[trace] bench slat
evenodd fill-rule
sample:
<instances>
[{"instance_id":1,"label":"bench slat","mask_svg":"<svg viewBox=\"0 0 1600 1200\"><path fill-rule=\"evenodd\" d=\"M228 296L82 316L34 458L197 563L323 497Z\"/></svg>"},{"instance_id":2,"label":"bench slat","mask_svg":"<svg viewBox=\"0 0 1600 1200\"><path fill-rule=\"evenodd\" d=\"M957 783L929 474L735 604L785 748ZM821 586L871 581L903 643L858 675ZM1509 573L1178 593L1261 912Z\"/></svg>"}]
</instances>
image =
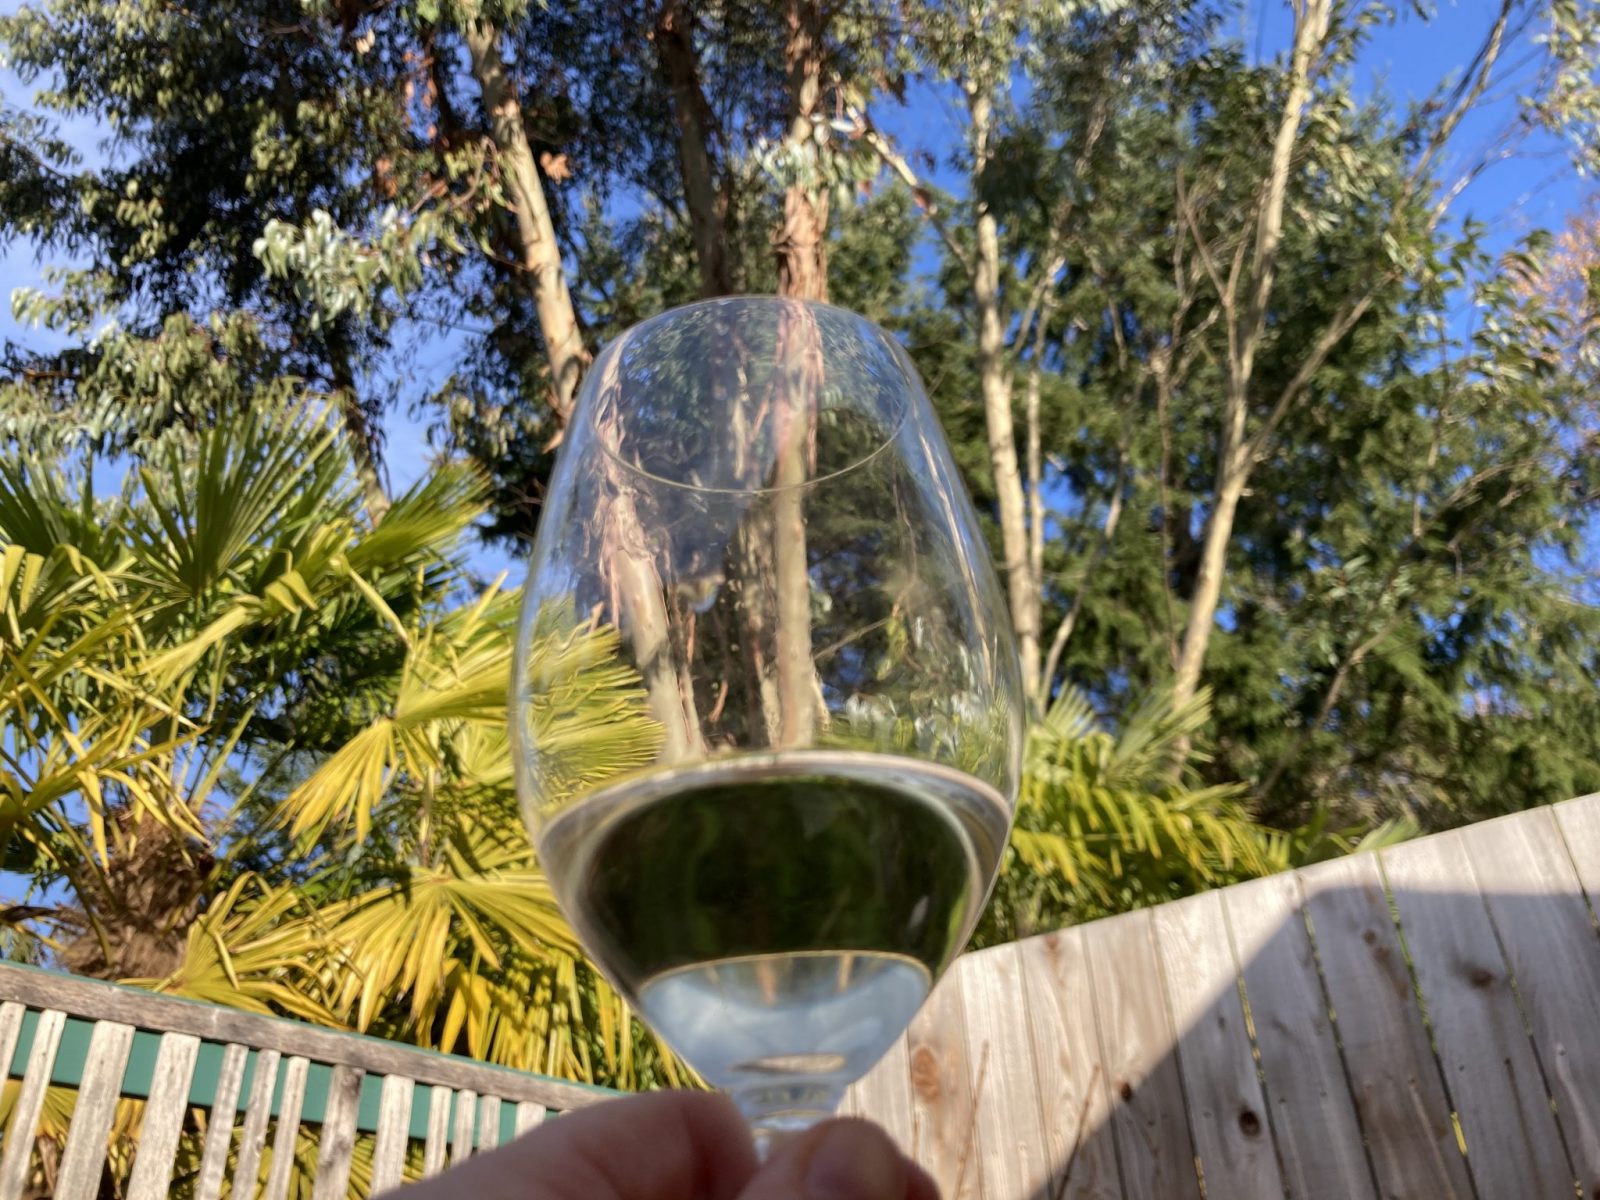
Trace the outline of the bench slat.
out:
<instances>
[{"instance_id":1,"label":"bench slat","mask_svg":"<svg viewBox=\"0 0 1600 1200\"><path fill-rule=\"evenodd\" d=\"M224 1049L212 1105L209 1111L200 1165L195 1184L195 1200L218 1200L227 1164L227 1158L233 1138L234 1124L248 1053L246 1046L230 1043Z\"/></svg>"},{"instance_id":2,"label":"bench slat","mask_svg":"<svg viewBox=\"0 0 1600 1200\"><path fill-rule=\"evenodd\" d=\"M65 1013L47 1010L40 1014L21 1086L6 1133L3 1152L0 1156L0 1200L18 1200L25 1184L41 1114L65 1020Z\"/></svg>"},{"instance_id":3,"label":"bench slat","mask_svg":"<svg viewBox=\"0 0 1600 1200\"><path fill-rule=\"evenodd\" d=\"M295 1056L287 1060L284 1073L282 1091L278 1106L269 1173L262 1195L265 1200L287 1200L289 1184L295 1169L297 1143L309 1064L307 1058Z\"/></svg>"},{"instance_id":4,"label":"bench slat","mask_svg":"<svg viewBox=\"0 0 1600 1200\"><path fill-rule=\"evenodd\" d=\"M128 1184L128 1200L161 1200L169 1194L174 1159L186 1114L193 1072L200 1045L199 1039L191 1035L168 1033L162 1035L151 1093L145 1104L144 1118L140 1129L133 1171Z\"/></svg>"},{"instance_id":5,"label":"bench slat","mask_svg":"<svg viewBox=\"0 0 1600 1200\"><path fill-rule=\"evenodd\" d=\"M401 1181L409 1138L410 1121L415 1085L413 1080L399 1076L384 1077L382 1087L376 1144L374 1149L373 1190L375 1194L397 1186Z\"/></svg>"},{"instance_id":6,"label":"bench slat","mask_svg":"<svg viewBox=\"0 0 1600 1200\"><path fill-rule=\"evenodd\" d=\"M313 1188L313 1200L344 1200L351 1169L360 1094L364 1072L358 1068L341 1065L334 1068L324 1116L318 1135L318 1156Z\"/></svg>"},{"instance_id":7,"label":"bench slat","mask_svg":"<svg viewBox=\"0 0 1600 1200\"><path fill-rule=\"evenodd\" d=\"M444 1169L448 1153L450 1108L452 1093L448 1087L437 1085L431 1089L427 1131L424 1152L423 1176L428 1177L436 1175Z\"/></svg>"},{"instance_id":8,"label":"bench slat","mask_svg":"<svg viewBox=\"0 0 1600 1200\"><path fill-rule=\"evenodd\" d=\"M79 1088L55 1186L55 1192L65 1198L97 1195L108 1148L108 1137L119 1099L121 1082L134 1032L131 1026L117 1022L103 1021L96 1024L91 1040L87 1065Z\"/></svg>"}]
</instances>

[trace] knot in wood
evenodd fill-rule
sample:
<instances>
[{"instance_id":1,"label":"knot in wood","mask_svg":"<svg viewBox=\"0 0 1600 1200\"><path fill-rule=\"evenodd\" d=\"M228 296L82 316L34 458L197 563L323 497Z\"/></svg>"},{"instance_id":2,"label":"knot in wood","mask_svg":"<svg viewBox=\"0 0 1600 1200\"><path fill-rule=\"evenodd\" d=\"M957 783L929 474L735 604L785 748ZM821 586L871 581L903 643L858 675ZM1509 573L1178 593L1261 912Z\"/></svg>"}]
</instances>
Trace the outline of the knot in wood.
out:
<instances>
[{"instance_id":1,"label":"knot in wood","mask_svg":"<svg viewBox=\"0 0 1600 1200\"><path fill-rule=\"evenodd\" d=\"M913 1086L920 1097L928 1101L936 1099L941 1091L937 1056L932 1049L926 1046L920 1046L912 1053L910 1063L910 1075Z\"/></svg>"}]
</instances>

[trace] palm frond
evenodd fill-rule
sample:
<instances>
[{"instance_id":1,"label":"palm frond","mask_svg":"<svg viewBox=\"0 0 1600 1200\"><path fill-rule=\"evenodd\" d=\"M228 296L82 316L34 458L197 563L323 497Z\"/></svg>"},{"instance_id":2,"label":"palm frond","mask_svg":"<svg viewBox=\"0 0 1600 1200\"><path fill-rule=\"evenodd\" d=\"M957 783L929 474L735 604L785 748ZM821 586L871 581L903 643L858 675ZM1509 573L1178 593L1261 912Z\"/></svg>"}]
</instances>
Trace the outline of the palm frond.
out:
<instances>
[{"instance_id":1,"label":"palm frond","mask_svg":"<svg viewBox=\"0 0 1600 1200\"><path fill-rule=\"evenodd\" d=\"M336 1027L343 1025L327 1001L327 982L317 968L317 959L327 951L318 922L293 887L275 886L255 876L245 875L212 901L187 932L183 957L178 969L164 978L129 978L122 982L160 992L259 1013L286 1013L314 1023Z\"/></svg>"},{"instance_id":2,"label":"palm frond","mask_svg":"<svg viewBox=\"0 0 1600 1200\"><path fill-rule=\"evenodd\" d=\"M469 756L490 775L468 781L506 787L510 778L505 734L513 642L507 626L516 598L508 595L454 614L416 635L405 660L390 713L353 738L286 799L283 812L296 837L317 837L332 826L351 825L358 840L364 840L398 777L417 779L447 770L460 779ZM649 761L659 745L659 729L646 712L644 692L633 669L621 660L614 629L580 629L538 638L529 651L535 670L552 683L531 706L542 772L555 789L578 790Z\"/></svg>"},{"instance_id":3,"label":"palm frond","mask_svg":"<svg viewBox=\"0 0 1600 1200\"><path fill-rule=\"evenodd\" d=\"M1256 822L1240 785L1201 786L1172 777L1173 749L1178 740L1191 737L1206 723L1208 698L1204 693L1176 709L1164 695L1148 699L1115 735L1101 728L1086 697L1068 688L1031 733L1007 868L981 938L991 941L1170 899L1194 890L1285 869L1291 863L1289 838Z\"/></svg>"}]
</instances>

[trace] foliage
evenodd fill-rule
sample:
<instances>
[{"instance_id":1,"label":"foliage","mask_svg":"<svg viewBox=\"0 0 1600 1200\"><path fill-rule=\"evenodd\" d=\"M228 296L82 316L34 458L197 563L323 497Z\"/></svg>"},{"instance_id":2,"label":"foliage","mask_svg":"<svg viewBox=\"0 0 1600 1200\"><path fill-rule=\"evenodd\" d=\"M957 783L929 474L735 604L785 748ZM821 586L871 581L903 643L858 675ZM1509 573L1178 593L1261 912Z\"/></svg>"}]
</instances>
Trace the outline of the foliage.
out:
<instances>
[{"instance_id":1,"label":"foliage","mask_svg":"<svg viewBox=\"0 0 1600 1200\"><path fill-rule=\"evenodd\" d=\"M1340 9L1287 174L1284 225L1247 387L1241 392L1248 472L1215 577L1221 594L1201 676L1215 695L1212 718L1193 743L1208 749L1203 783L1243 781L1272 823L1293 825L1328 807L1338 823L1372 825L1397 816L1435 827L1600 786L1596 774L1593 381L1563 330L1580 328L1532 282L1542 277L1548 247L1539 236L1493 251L1483 226L1445 218L1458 189L1437 177L1425 124L1444 106L1402 120L1382 93L1358 99L1351 72L1371 25L1366 10ZM1094 62L1048 48L1049 35L1089 44L1078 24L1046 36L1042 70L994 134L1001 142L965 204L988 203L1003 248L1000 298L1012 313L1029 305L1035 263L1061 254L1060 274L1047 290L1054 306L1038 344L1014 348L1018 376L1038 370L1045 628L1058 630L1061 685L1083 688L1117 725L1133 718L1137 698L1162 687L1183 655L1217 506L1228 388L1269 146L1283 111L1291 64L1252 61L1198 7L1145 45L1158 67L1132 70L1108 99L1083 72ZM983 372L960 316L971 310L961 244L947 247L941 294L903 324L980 504L998 510L988 428L973 399Z\"/></svg>"},{"instance_id":2,"label":"foliage","mask_svg":"<svg viewBox=\"0 0 1600 1200\"><path fill-rule=\"evenodd\" d=\"M1252 820L1240 785L1202 786L1170 777L1171 748L1177 739L1194 734L1207 720L1209 698L1202 694L1178 709L1159 694L1143 704L1115 734L1102 728L1086 695L1070 688L1062 693L1031 731L1025 763L1025 779L1004 870L978 941L991 944L1112 913L1163 902L1200 889L1286 869L1291 864L1286 839Z\"/></svg>"},{"instance_id":3,"label":"foliage","mask_svg":"<svg viewBox=\"0 0 1600 1200\"><path fill-rule=\"evenodd\" d=\"M974 942L989 945L1141 907L1340 855L1379 848L1416 835L1416 825L1404 819L1369 827L1337 828L1325 810L1291 831L1264 826L1252 816L1247 789L1237 784L1203 784L1193 772L1178 780L1171 773L1173 744L1202 730L1209 718L1210 695L1203 692L1180 706L1160 692L1144 700L1115 732L1106 729L1085 694L1069 687L1031 731L1017 816L995 894Z\"/></svg>"}]
</instances>

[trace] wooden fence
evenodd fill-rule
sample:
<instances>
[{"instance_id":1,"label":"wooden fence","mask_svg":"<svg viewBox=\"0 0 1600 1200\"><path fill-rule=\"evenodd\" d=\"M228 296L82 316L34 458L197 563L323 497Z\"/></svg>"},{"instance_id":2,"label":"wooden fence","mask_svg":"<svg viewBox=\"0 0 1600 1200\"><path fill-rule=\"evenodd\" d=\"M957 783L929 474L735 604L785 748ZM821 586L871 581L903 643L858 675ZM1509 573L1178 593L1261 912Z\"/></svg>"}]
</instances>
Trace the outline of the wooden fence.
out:
<instances>
[{"instance_id":1,"label":"wooden fence","mask_svg":"<svg viewBox=\"0 0 1600 1200\"><path fill-rule=\"evenodd\" d=\"M1600 1194L1600 795L1569 802L966 956L951 971L899 1045L850 1095L848 1108L878 1120L937 1177L946 1200L1558 1200Z\"/></svg>"},{"instance_id":2,"label":"wooden fence","mask_svg":"<svg viewBox=\"0 0 1600 1200\"><path fill-rule=\"evenodd\" d=\"M119 1100L143 1101L126 1195L133 1200L168 1196L181 1137L194 1109L207 1114L191 1187L195 1200L214 1200L231 1173L231 1194L280 1200L310 1191L315 1200L343 1200L349 1193L358 1137L374 1134L355 1189L371 1195L399 1183L408 1157L428 1175L540 1122L548 1110L580 1107L610 1093L386 1042L9 964L0 964L0 1059L21 1082L0 1148L0 1200L43 1194L75 1199L97 1195ZM68 1133L52 1153L41 1154L40 1125L50 1087L75 1089ZM296 1147L303 1127L315 1134L314 1166L304 1169Z\"/></svg>"},{"instance_id":3,"label":"wooden fence","mask_svg":"<svg viewBox=\"0 0 1600 1200\"><path fill-rule=\"evenodd\" d=\"M846 1109L879 1120L937 1179L950 1200L1600 1200L1600 795L977 953L961 958L896 1048L849 1095ZM0 1060L22 1079L0 1153L0 1200L16 1200L41 1172L36 1136L49 1085L75 1087L77 1100L47 1183L62 1198L95 1195L120 1099L143 1100L127 1194L139 1200L167 1194L179 1142L196 1109L210 1114L187 1182L200 1200L214 1200L231 1165L235 1195L342 1197L395 1184L407 1160L431 1174L560 1110L590 1103L606 1093L377 1041L12 966L0 966ZM312 1131L313 1165L296 1166L301 1127Z\"/></svg>"}]
</instances>

